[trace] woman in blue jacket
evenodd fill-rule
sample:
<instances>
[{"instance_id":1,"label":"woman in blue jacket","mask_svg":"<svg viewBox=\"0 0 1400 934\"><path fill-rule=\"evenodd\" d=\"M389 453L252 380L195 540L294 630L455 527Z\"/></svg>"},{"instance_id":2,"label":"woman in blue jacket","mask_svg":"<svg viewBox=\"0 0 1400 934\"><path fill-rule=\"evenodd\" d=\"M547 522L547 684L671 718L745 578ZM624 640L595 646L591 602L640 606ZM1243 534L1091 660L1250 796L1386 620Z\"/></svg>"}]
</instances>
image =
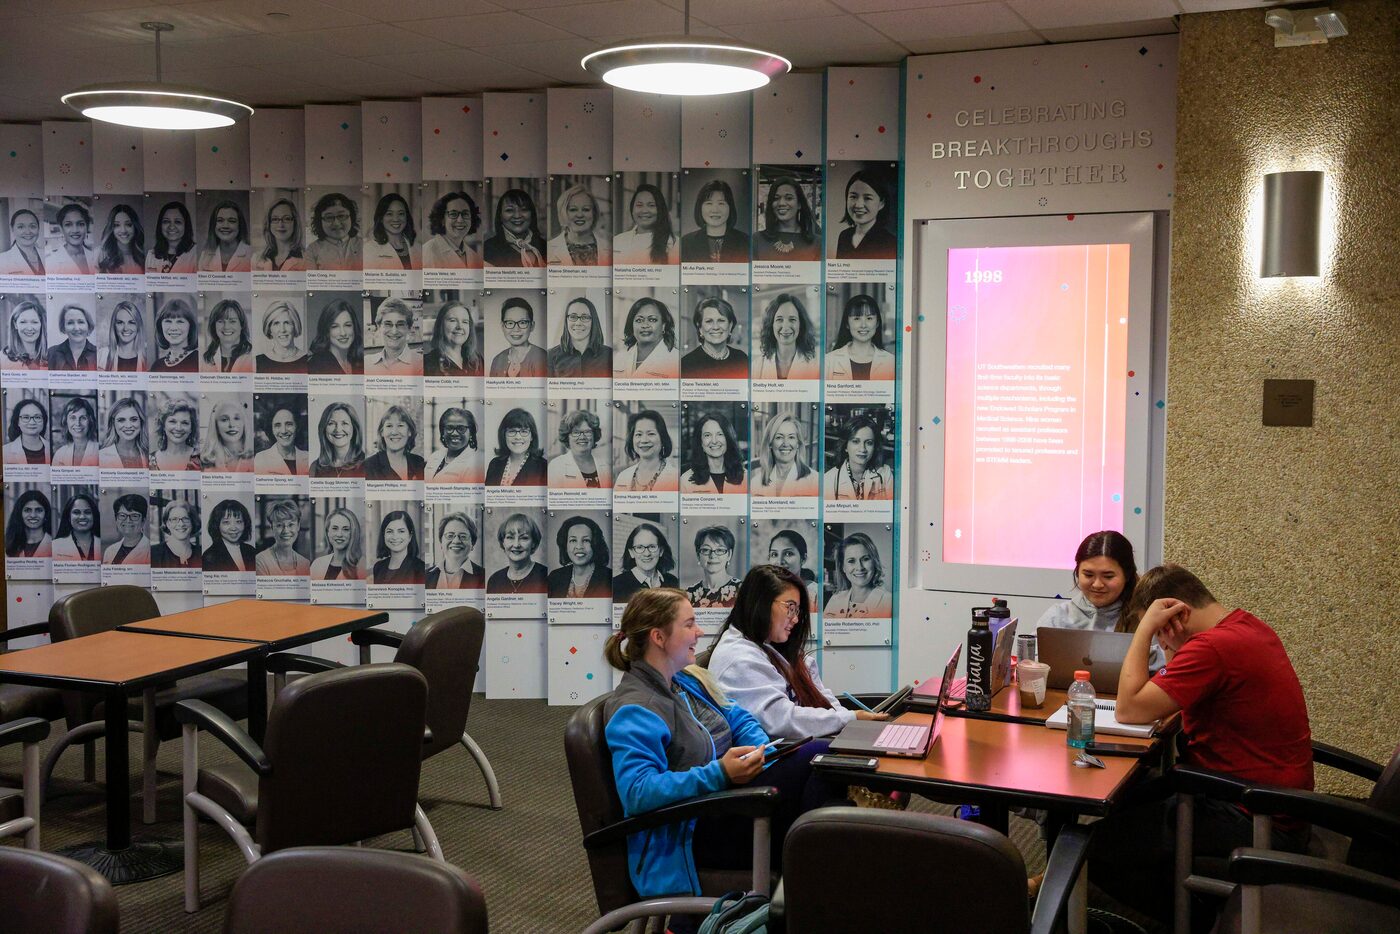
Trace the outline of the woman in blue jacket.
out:
<instances>
[{"instance_id":1,"label":"woman in blue jacket","mask_svg":"<svg viewBox=\"0 0 1400 934\"><path fill-rule=\"evenodd\" d=\"M604 650L609 663L626 673L605 703L605 735L611 753L616 787L626 815L643 813L675 802L757 780L781 789L780 806L772 827L773 849L779 855L786 829L803 811L829 803L825 783L811 773L810 758L827 747L826 742L813 742L765 770L762 748L770 739L746 710L726 700L701 669L691 668L701 633L685 591L665 587L642 590L629 601L619 628ZM747 868L751 858L751 835L747 819L711 819L680 823L634 834L628 838L629 874L641 897L700 893L696 864L717 868Z\"/></svg>"}]
</instances>

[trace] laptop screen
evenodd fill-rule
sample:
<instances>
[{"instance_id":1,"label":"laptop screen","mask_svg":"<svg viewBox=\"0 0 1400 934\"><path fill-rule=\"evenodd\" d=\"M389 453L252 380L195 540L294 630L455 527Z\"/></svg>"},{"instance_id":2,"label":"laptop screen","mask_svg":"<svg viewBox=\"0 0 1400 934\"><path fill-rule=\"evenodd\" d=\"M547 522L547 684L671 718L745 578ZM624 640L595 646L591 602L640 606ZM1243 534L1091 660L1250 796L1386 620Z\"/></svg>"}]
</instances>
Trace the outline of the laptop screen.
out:
<instances>
[{"instance_id":1,"label":"laptop screen","mask_svg":"<svg viewBox=\"0 0 1400 934\"><path fill-rule=\"evenodd\" d=\"M943 673L933 720L929 733L927 749L931 748L939 733L944 715L944 707L948 702L952 685L957 673L962 647L960 642L954 649L946 665Z\"/></svg>"}]
</instances>

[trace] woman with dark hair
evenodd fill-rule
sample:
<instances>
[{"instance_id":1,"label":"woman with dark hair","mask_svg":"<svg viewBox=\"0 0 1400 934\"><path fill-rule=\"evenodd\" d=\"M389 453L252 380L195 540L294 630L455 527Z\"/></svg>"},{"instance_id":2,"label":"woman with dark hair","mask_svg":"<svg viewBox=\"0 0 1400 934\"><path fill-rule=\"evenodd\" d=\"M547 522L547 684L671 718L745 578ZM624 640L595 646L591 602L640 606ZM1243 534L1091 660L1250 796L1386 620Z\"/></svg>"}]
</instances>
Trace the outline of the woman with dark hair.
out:
<instances>
[{"instance_id":1,"label":"woman with dark hair","mask_svg":"<svg viewBox=\"0 0 1400 934\"><path fill-rule=\"evenodd\" d=\"M201 458L195 447L198 436L198 413L194 404L184 399L176 398L167 401L160 409L154 421L157 442L156 450L151 453L150 469L166 471L202 470Z\"/></svg>"},{"instance_id":2,"label":"woman with dark hair","mask_svg":"<svg viewBox=\"0 0 1400 934\"><path fill-rule=\"evenodd\" d=\"M51 347L48 354L48 368L52 371L94 371L97 367L97 351L91 340L95 327L91 312L81 304L71 302L62 306L58 316L59 331L67 338Z\"/></svg>"},{"instance_id":3,"label":"woman with dark hair","mask_svg":"<svg viewBox=\"0 0 1400 934\"><path fill-rule=\"evenodd\" d=\"M440 446L425 459L424 477L428 482L443 483L481 483L482 478L477 425L476 418L465 407L449 406L444 408L438 418L438 431Z\"/></svg>"},{"instance_id":4,"label":"woman with dark hair","mask_svg":"<svg viewBox=\"0 0 1400 934\"><path fill-rule=\"evenodd\" d=\"M129 493L117 497L113 503L115 525L120 537L107 546L103 553L103 563L109 565L150 565L150 542L147 536L148 504L146 497L137 493Z\"/></svg>"},{"instance_id":5,"label":"woman with dark hair","mask_svg":"<svg viewBox=\"0 0 1400 934\"><path fill-rule=\"evenodd\" d=\"M166 301L156 316L155 325L158 353L150 368L152 372L170 372L193 373L198 371L197 328L195 316L190 303L184 298L176 297Z\"/></svg>"},{"instance_id":6,"label":"woman with dark hair","mask_svg":"<svg viewBox=\"0 0 1400 934\"><path fill-rule=\"evenodd\" d=\"M318 457L310 466L310 476L321 478L359 478L364 476L364 439L358 415L347 403L335 402L327 406L323 411L318 424L319 448Z\"/></svg>"},{"instance_id":7,"label":"woman with dark hair","mask_svg":"<svg viewBox=\"0 0 1400 934\"><path fill-rule=\"evenodd\" d=\"M814 380L820 378L816 330L801 299L796 294L785 292L776 296L767 304L759 337L760 358L753 379L797 379Z\"/></svg>"},{"instance_id":8,"label":"woman with dark hair","mask_svg":"<svg viewBox=\"0 0 1400 934\"><path fill-rule=\"evenodd\" d=\"M379 199L374 212L371 236L365 240L363 250L365 270L386 270L403 271L421 268L421 249L417 244L417 232L413 221L411 208L406 198L396 192L390 192Z\"/></svg>"},{"instance_id":9,"label":"woman with dark hair","mask_svg":"<svg viewBox=\"0 0 1400 934\"><path fill-rule=\"evenodd\" d=\"M145 272L146 254L144 240L144 233L138 212L128 204L116 204L109 214L102 234L98 262L98 272L105 274L140 275Z\"/></svg>"},{"instance_id":10,"label":"woman with dark hair","mask_svg":"<svg viewBox=\"0 0 1400 934\"><path fill-rule=\"evenodd\" d=\"M820 259L821 235L812 209L802 188L792 176L784 176L773 180L769 185L764 206L764 228L754 243L755 260L816 261Z\"/></svg>"},{"instance_id":11,"label":"woman with dark hair","mask_svg":"<svg viewBox=\"0 0 1400 934\"><path fill-rule=\"evenodd\" d=\"M215 205L209 216L206 237L198 258L198 271L203 272L251 272L252 257L247 220L241 208L231 200L224 200Z\"/></svg>"},{"instance_id":12,"label":"woman with dark hair","mask_svg":"<svg viewBox=\"0 0 1400 934\"><path fill-rule=\"evenodd\" d=\"M217 303L209 313L207 324L208 338L207 346L202 356L202 368L209 372L234 373L252 373L254 369L254 360L245 311L240 303L233 299L223 299Z\"/></svg>"},{"instance_id":13,"label":"woman with dark hair","mask_svg":"<svg viewBox=\"0 0 1400 934\"><path fill-rule=\"evenodd\" d=\"M547 260L550 265L594 266L608 266L613 262L610 239L597 229L599 214L597 200L584 184L575 184L567 187L557 199L556 216L561 231L547 243Z\"/></svg>"},{"instance_id":14,"label":"woman with dark hair","mask_svg":"<svg viewBox=\"0 0 1400 934\"><path fill-rule=\"evenodd\" d=\"M304 257L303 240L304 236L297 207L290 199L277 199L268 209L263 228L264 247L254 260L253 268L258 271L284 272L303 271L308 267Z\"/></svg>"},{"instance_id":15,"label":"woman with dark hair","mask_svg":"<svg viewBox=\"0 0 1400 934\"><path fill-rule=\"evenodd\" d=\"M35 211L23 208L12 212L9 221L12 246L0 253L0 275L11 276L44 276L45 272L42 251L38 245L42 226Z\"/></svg>"},{"instance_id":16,"label":"woman with dark hair","mask_svg":"<svg viewBox=\"0 0 1400 934\"><path fill-rule=\"evenodd\" d=\"M574 516L564 520L555 534L560 566L548 574L547 587L548 597L554 599L610 598L612 594L609 550L602 530L594 520L585 516Z\"/></svg>"},{"instance_id":17,"label":"woman with dark hair","mask_svg":"<svg viewBox=\"0 0 1400 934\"><path fill-rule=\"evenodd\" d=\"M806 565L809 553L807 542L801 534L792 529L782 529L772 536L768 548L767 563L782 567L804 582L811 604L816 605L817 589L816 576Z\"/></svg>"},{"instance_id":18,"label":"woman with dark hair","mask_svg":"<svg viewBox=\"0 0 1400 934\"><path fill-rule=\"evenodd\" d=\"M143 314L134 302L125 299L114 306L109 322L106 345L99 348L97 370L108 372L141 372L147 369L148 342L144 331Z\"/></svg>"},{"instance_id":19,"label":"woman with dark hair","mask_svg":"<svg viewBox=\"0 0 1400 934\"><path fill-rule=\"evenodd\" d=\"M547 375L547 356L543 348L533 344L530 340L536 325L534 310L529 301L517 295L509 297L501 304L499 312L501 327L507 346L493 357L487 374L492 377L523 378L541 378Z\"/></svg>"},{"instance_id":20,"label":"woman with dark hair","mask_svg":"<svg viewBox=\"0 0 1400 934\"><path fill-rule=\"evenodd\" d=\"M295 501L288 499L275 502L268 509L266 520L271 531L272 543L255 555L255 571L260 576L306 576L309 572L309 559L294 549L301 532L301 509Z\"/></svg>"},{"instance_id":21,"label":"woman with dark hair","mask_svg":"<svg viewBox=\"0 0 1400 934\"><path fill-rule=\"evenodd\" d=\"M624 350L614 355L613 378L650 379L678 379L679 359L675 320L667 306L656 298L646 296L636 300L629 309L625 321L623 333Z\"/></svg>"},{"instance_id":22,"label":"woman with dark hair","mask_svg":"<svg viewBox=\"0 0 1400 934\"><path fill-rule=\"evenodd\" d=\"M17 497L11 507L5 535L5 554L11 558L50 558L52 554L51 519L51 507L47 496L38 490L27 490Z\"/></svg>"},{"instance_id":23,"label":"woman with dark hair","mask_svg":"<svg viewBox=\"0 0 1400 934\"><path fill-rule=\"evenodd\" d=\"M735 430L727 417L718 412L701 414L695 421L690 435L688 457L690 468L680 478L680 493L723 494L743 494L747 492L746 473Z\"/></svg>"},{"instance_id":24,"label":"woman with dark hair","mask_svg":"<svg viewBox=\"0 0 1400 934\"><path fill-rule=\"evenodd\" d=\"M1133 546L1122 533L1110 529L1092 533L1082 540L1075 552L1072 576L1074 591L1069 599L1054 602L1038 620L1038 627L1130 632L1123 611L1131 600L1138 578ZM1149 658L1149 669L1155 671L1165 666L1165 657L1159 644L1154 639Z\"/></svg>"},{"instance_id":25,"label":"woman with dark hair","mask_svg":"<svg viewBox=\"0 0 1400 934\"><path fill-rule=\"evenodd\" d=\"M644 522L635 527L628 536L623 553L622 571L612 579L613 603L627 603L634 594L644 590L662 587L679 587L679 579L673 572L676 567L674 554L662 531L655 524Z\"/></svg>"},{"instance_id":26,"label":"woman with dark hair","mask_svg":"<svg viewBox=\"0 0 1400 934\"><path fill-rule=\"evenodd\" d=\"M54 452L51 462L52 466L75 467L96 467L99 463L96 415L89 399L74 396L68 400L63 409L59 425L68 441Z\"/></svg>"},{"instance_id":27,"label":"woman with dark hair","mask_svg":"<svg viewBox=\"0 0 1400 934\"><path fill-rule=\"evenodd\" d=\"M839 465L827 471L824 477L824 499L829 500L887 500L892 498L893 490L892 470L884 461L883 437L878 422L867 415L856 415L847 427L844 444L844 456Z\"/></svg>"},{"instance_id":28,"label":"woman with dark hair","mask_svg":"<svg viewBox=\"0 0 1400 934\"><path fill-rule=\"evenodd\" d=\"M673 443L664 419L659 413L649 409L642 409L629 415L624 449L632 464L618 473L614 487L617 492L676 492L678 483L678 471L675 461L671 459Z\"/></svg>"},{"instance_id":29,"label":"woman with dark hair","mask_svg":"<svg viewBox=\"0 0 1400 934\"><path fill-rule=\"evenodd\" d=\"M301 312L292 300L278 299L270 303L263 314L261 330L268 342L266 352L256 355L255 364L258 373L305 373L307 355L298 343L304 331Z\"/></svg>"},{"instance_id":30,"label":"woman with dark hair","mask_svg":"<svg viewBox=\"0 0 1400 934\"><path fill-rule=\"evenodd\" d=\"M440 308L435 319L428 350L423 355L424 376L463 377L481 377L483 367L483 358L471 310L462 301L450 300Z\"/></svg>"},{"instance_id":31,"label":"woman with dark hair","mask_svg":"<svg viewBox=\"0 0 1400 934\"><path fill-rule=\"evenodd\" d=\"M544 594L548 592L547 571L545 566L533 560L533 555L542 542L542 533L535 521L524 513L514 513L506 518L498 529L498 543L508 562L506 566L491 574L486 583L486 593L491 594Z\"/></svg>"},{"instance_id":32,"label":"woman with dark hair","mask_svg":"<svg viewBox=\"0 0 1400 934\"><path fill-rule=\"evenodd\" d=\"M729 344L738 326L738 319L730 302L717 296L703 297L696 305L691 319L699 341L698 345L681 359L681 373L688 379L749 379L749 359L746 353Z\"/></svg>"},{"instance_id":33,"label":"woman with dark hair","mask_svg":"<svg viewBox=\"0 0 1400 934\"><path fill-rule=\"evenodd\" d=\"M146 274L194 274L197 270L193 223L184 201L171 201L163 205L157 218L154 247L146 256Z\"/></svg>"},{"instance_id":34,"label":"woman with dark hair","mask_svg":"<svg viewBox=\"0 0 1400 934\"><path fill-rule=\"evenodd\" d=\"M845 227L838 236L836 259L873 259L892 260L896 258L898 244L896 236L890 228L891 184L885 173L863 168L853 173L846 185L845 194L846 207L842 222Z\"/></svg>"},{"instance_id":35,"label":"woman with dark hair","mask_svg":"<svg viewBox=\"0 0 1400 934\"><path fill-rule=\"evenodd\" d=\"M826 356L826 379L836 381L893 380L895 373L895 359L892 353L884 349L883 316L878 300L867 294L856 294L846 302L831 351Z\"/></svg>"},{"instance_id":36,"label":"woman with dark hair","mask_svg":"<svg viewBox=\"0 0 1400 934\"><path fill-rule=\"evenodd\" d=\"M11 315L6 343L3 352L5 369L43 369L47 366L48 350L44 309L36 300L26 299L16 305Z\"/></svg>"},{"instance_id":37,"label":"woman with dark hair","mask_svg":"<svg viewBox=\"0 0 1400 934\"><path fill-rule=\"evenodd\" d=\"M206 530L212 544L202 553L202 567L205 572L251 572L255 570L256 550L249 541L252 534L252 521L248 510L239 500L227 499L221 501L210 511Z\"/></svg>"},{"instance_id":38,"label":"woman with dark hair","mask_svg":"<svg viewBox=\"0 0 1400 934\"><path fill-rule=\"evenodd\" d=\"M329 192L320 197L313 209L311 226L315 239L304 251L309 270L360 270L362 263L360 229L358 222L358 208L354 200L340 192Z\"/></svg>"},{"instance_id":39,"label":"woman with dark hair","mask_svg":"<svg viewBox=\"0 0 1400 934\"><path fill-rule=\"evenodd\" d=\"M547 359L549 376L555 378L609 378L612 366L612 350L605 344L600 317L594 303L586 297L579 296L570 300L565 309L565 321L558 344L549 350Z\"/></svg>"},{"instance_id":40,"label":"woman with dark hair","mask_svg":"<svg viewBox=\"0 0 1400 934\"><path fill-rule=\"evenodd\" d=\"M109 410L99 453L99 466L103 468L149 470L150 457L146 427L146 414L143 407L143 401L129 394L116 400Z\"/></svg>"},{"instance_id":41,"label":"woman with dark hair","mask_svg":"<svg viewBox=\"0 0 1400 934\"><path fill-rule=\"evenodd\" d=\"M316 335L311 345L307 369L308 373L320 375L353 375L363 370L363 340L358 313L348 300L338 299L326 306L319 316Z\"/></svg>"},{"instance_id":42,"label":"woman with dark hair","mask_svg":"<svg viewBox=\"0 0 1400 934\"><path fill-rule=\"evenodd\" d=\"M673 265L678 260L678 242L673 232L670 210L664 195L657 186L647 183L640 183L630 199L629 212L633 225L631 229L618 235L613 242L614 264Z\"/></svg>"},{"instance_id":43,"label":"woman with dark hair","mask_svg":"<svg viewBox=\"0 0 1400 934\"><path fill-rule=\"evenodd\" d=\"M405 481L422 480L425 463L424 458L412 450L417 443L418 431L416 421L404 407L396 404L390 406L380 418L377 430L378 452L366 459L364 467L366 480L394 480Z\"/></svg>"},{"instance_id":44,"label":"woman with dark hair","mask_svg":"<svg viewBox=\"0 0 1400 934\"><path fill-rule=\"evenodd\" d=\"M180 500L175 500L164 505L159 514L159 524L162 534L162 542L151 546L150 561L152 568L165 569L199 569L201 565L201 556L192 539L198 528L199 518L197 508L191 503Z\"/></svg>"},{"instance_id":45,"label":"woman with dark hair","mask_svg":"<svg viewBox=\"0 0 1400 934\"><path fill-rule=\"evenodd\" d=\"M594 452L603 437L601 421L597 415L585 409L574 409L561 418L557 439L563 449L562 453L550 459L548 467L548 486L558 489L610 488L612 484L610 470L605 458L596 456Z\"/></svg>"},{"instance_id":46,"label":"woman with dark hair","mask_svg":"<svg viewBox=\"0 0 1400 934\"><path fill-rule=\"evenodd\" d=\"M449 191L436 200L429 213L430 239L423 245L422 266L428 269L476 269L481 267L481 254L466 240L480 228L480 211L473 199L463 191Z\"/></svg>"},{"instance_id":47,"label":"woman with dark hair","mask_svg":"<svg viewBox=\"0 0 1400 934\"><path fill-rule=\"evenodd\" d=\"M308 465L308 452L298 445L298 417L289 407L279 406L274 410L267 427L270 443L254 455L254 472L259 475L306 476Z\"/></svg>"},{"instance_id":48,"label":"woman with dark hair","mask_svg":"<svg viewBox=\"0 0 1400 934\"><path fill-rule=\"evenodd\" d=\"M45 406L34 398L22 398L14 405L9 414L6 435L7 441L3 447L3 463L12 465L27 464L49 464L49 415Z\"/></svg>"},{"instance_id":49,"label":"woman with dark hair","mask_svg":"<svg viewBox=\"0 0 1400 934\"><path fill-rule=\"evenodd\" d=\"M734 560L737 541L732 531L725 526L717 525L700 529L695 535L694 544L698 563L701 570L701 579L686 590L692 605L698 608L723 607L733 607L741 581L732 576L730 569Z\"/></svg>"},{"instance_id":50,"label":"woman with dark hair","mask_svg":"<svg viewBox=\"0 0 1400 934\"><path fill-rule=\"evenodd\" d=\"M547 244L539 229L537 211L531 196L522 189L513 188L504 192L496 202L492 236L483 243L483 256L485 264L493 267L544 268L547 264Z\"/></svg>"},{"instance_id":51,"label":"woman with dark hair","mask_svg":"<svg viewBox=\"0 0 1400 934\"><path fill-rule=\"evenodd\" d=\"M414 522L406 511L396 510L388 513L382 518L376 554L377 560L372 569L371 583L378 585L394 584L423 585L426 565L421 557L421 549Z\"/></svg>"},{"instance_id":52,"label":"woman with dark hair","mask_svg":"<svg viewBox=\"0 0 1400 934\"><path fill-rule=\"evenodd\" d=\"M309 577L313 580L362 580L364 576L362 535L360 521L354 512L343 507L336 507L328 513L323 523L322 533L325 544L325 553L310 563Z\"/></svg>"},{"instance_id":53,"label":"woman with dark hair","mask_svg":"<svg viewBox=\"0 0 1400 934\"><path fill-rule=\"evenodd\" d=\"M483 585L483 569L471 559L478 542L477 526L465 511L447 513L439 521L437 528L439 562L427 571L426 584L427 589L480 589Z\"/></svg>"},{"instance_id":54,"label":"woman with dark hair","mask_svg":"<svg viewBox=\"0 0 1400 934\"><path fill-rule=\"evenodd\" d=\"M693 219L699 229L682 237L680 245L682 263L748 263L750 258L750 240L746 232L735 228L739 219L733 191L728 183L721 179L713 179L701 187L694 204Z\"/></svg>"},{"instance_id":55,"label":"woman with dark hair","mask_svg":"<svg viewBox=\"0 0 1400 934\"><path fill-rule=\"evenodd\" d=\"M890 618L892 611L892 594L886 586L885 574L879 552L870 536L863 532L855 532L842 539L835 548L833 578L837 590L827 602L824 612L830 618Z\"/></svg>"},{"instance_id":56,"label":"woman with dark hair","mask_svg":"<svg viewBox=\"0 0 1400 934\"><path fill-rule=\"evenodd\" d=\"M832 692L821 682L814 658L806 652L806 641L811 634L811 605L803 581L788 570L771 564L756 565L744 579L732 610L714 642L708 668L723 690L750 711L770 737L791 739L834 735L852 720L887 720L889 715L844 709Z\"/></svg>"},{"instance_id":57,"label":"woman with dark hair","mask_svg":"<svg viewBox=\"0 0 1400 934\"><path fill-rule=\"evenodd\" d=\"M515 408L507 412L498 426L495 454L488 464L485 479L485 486L544 486L547 482L547 467L535 418L523 409Z\"/></svg>"},{"instance_id":58,"label":"woman with dark hair","mask_svg":"<svg viewBox=\"0 0 1400 934\"><path fill-rule=\"evenodd\" d=\"M101 556L99 541L99 507L96 498L88 493L79 491L73 494L63 508L56 537L52 544L52 558L57 561L99 561Z\"/></svg>"},{"instance_id":59,"label":"woman with dark hair","mask_svg":"<svg viewBox=\"0 0 1400 934\"><path fill-rule=\"evenodd\" d=\"M62 233L62 241L57 249L49 253L45 264L48 276L65 275L93 275L97 270L97 252L86 244L91 230L92 219L88 208L75 202L69 202L58 209L56 223Z\"/></svg>"}]
</instances>

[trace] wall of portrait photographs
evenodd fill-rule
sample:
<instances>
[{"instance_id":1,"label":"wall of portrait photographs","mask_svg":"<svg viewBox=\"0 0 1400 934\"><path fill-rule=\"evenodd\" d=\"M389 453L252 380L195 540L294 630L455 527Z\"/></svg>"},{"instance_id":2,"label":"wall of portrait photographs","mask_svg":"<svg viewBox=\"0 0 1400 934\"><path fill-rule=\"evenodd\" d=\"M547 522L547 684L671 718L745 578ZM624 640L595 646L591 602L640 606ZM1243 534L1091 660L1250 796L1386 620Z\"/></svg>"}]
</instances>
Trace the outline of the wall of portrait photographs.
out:
<instances>
[{"instance_id":1,"label":"wall of portrait photographs","mask_svg":"<svg viewBox=\"0 0 1400 934\"><path fill-rule=\"evenodd\" d=\"M896 567L896 378L899 173L894 69L842 69L787 78L757 95L691 102L585 88L258 112L247 125L190 135L128 133L74 122L33 127L40 151L0 167L0 306L6 578L58 589L114 583L148 585L172 609L238 596L372 606L403 622L454 604L480 606L489 618L483 673L488 694L577 703L612 686L600 649L632 592L658 584L685 588L706 631L717 631L752 563L779 562L806 580L826 664L857 648L827 681L842 687L883 687L891 678ZM825 119L826 82L870 84L866 135Z\"/></svg>"}]
</instances>

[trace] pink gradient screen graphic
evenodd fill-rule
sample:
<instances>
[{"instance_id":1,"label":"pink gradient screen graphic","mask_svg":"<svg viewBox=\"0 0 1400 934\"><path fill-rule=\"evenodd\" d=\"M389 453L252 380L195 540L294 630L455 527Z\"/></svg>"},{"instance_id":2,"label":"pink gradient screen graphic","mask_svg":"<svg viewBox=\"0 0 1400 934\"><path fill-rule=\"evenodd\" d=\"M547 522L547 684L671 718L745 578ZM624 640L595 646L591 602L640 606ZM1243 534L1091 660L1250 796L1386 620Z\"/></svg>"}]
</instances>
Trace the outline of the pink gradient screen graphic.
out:
<instances>
[{"instance_id":1,"label":"pink gradient screen graphic","mask_svg":"<svg viewBox=\"0 0 1400 934\"><path fill-rule=\"evenodd\" d=\"M1072 567L1077 544L1091 531L1122 530L1129 295L1129 245L1121 244L949 249L948 256L945 483L942 540L944 563L1053 569Z\"/></svg>"}]
</instances>

